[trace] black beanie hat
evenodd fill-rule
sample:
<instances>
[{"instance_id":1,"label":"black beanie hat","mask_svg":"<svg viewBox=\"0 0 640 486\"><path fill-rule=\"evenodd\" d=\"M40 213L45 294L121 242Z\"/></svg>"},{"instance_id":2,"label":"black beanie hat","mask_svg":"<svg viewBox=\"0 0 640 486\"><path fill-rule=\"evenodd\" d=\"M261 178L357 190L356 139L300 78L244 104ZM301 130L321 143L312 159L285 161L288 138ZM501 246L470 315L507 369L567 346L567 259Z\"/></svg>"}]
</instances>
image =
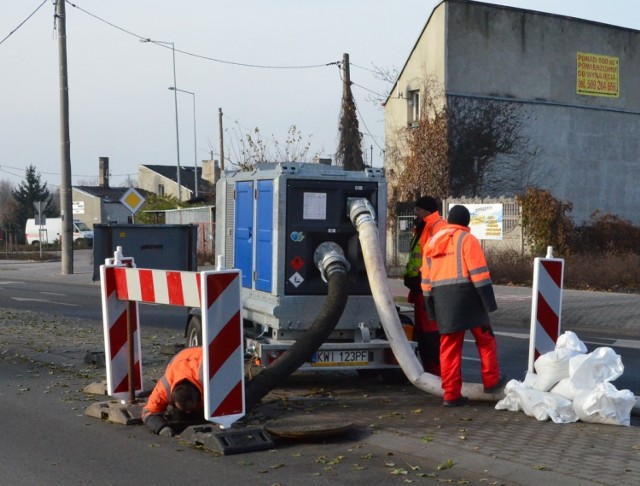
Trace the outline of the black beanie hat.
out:
<instances>
[{"instance_id":1,"label":"black beanie hat","mask_svg":"<svg viewBox=\"0 0 640 486\"><path fill-rule=\"evenodd\" d=\"M432 213L438 211L438 206L437 201L432 197L428 196L424 196L419 198L415 201L415 207L428 211Z\"/></svg>"},{"instance_id":2,"label":"black beanie hat","mask_svg":"<svg viewBox=\"0 0 640 486\"><path fill-rule=\"evenodd\" d=\"M470 221L470 215L469 211L465 206L461 205L457 205L450 209L447 220L449 224L454 224L464 226L468 226Z\"/></svg>"}]
</instances>

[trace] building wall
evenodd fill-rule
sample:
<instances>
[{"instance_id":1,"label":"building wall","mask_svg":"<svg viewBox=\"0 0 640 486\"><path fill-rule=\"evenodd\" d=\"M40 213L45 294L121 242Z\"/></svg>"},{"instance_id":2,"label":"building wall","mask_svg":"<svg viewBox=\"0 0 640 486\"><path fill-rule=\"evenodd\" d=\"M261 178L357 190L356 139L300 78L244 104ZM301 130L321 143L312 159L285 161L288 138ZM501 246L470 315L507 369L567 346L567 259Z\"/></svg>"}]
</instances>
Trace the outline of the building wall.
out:
<instances>
[{"instance_id":1,"label":"building wall","mask_svg":"<svg viewBox=\"0 0 640 486\"><path fill-rule=\"evenodd\" d=\"M577 19L509 8L454 1L448 3L446 43L446 92L450 95L516 100L526 104L531 111L531 124L529 132L541 150L536 162L542 176L542 185L559 198L574 203L572 215L577 222L586 221L594 211L610 212L640 224L640 214L637 210L640 192L635 182L640 175L640 90L636 87L640 75L640 32ZM619 96L596 96L577 93L578 52L619 58Z\"/></svg>"},{"instance_id":2,"label":"building wall","mask_svg":"<svg viewBox=\"0 0 640 486\"><path fill-rule=\"evenodd\" d=\"M425 79L430 75L442 80L448 96L500 100L521 103L530 111L528 134L540 150L534 164L537 172L536 182L562 200L571 202L574 208L571 214L576 222L586 221L594 211L611 212L636 224L640 223L640 213L637 209L640 193L636 183L640 174L640 92L637 85L640 74L640 32L577 19L474 2L447 0L436 8L411 54L394 90L385 107L388 169L394 169L393 145L399 129L406 127L406 117L403 126L402 110L407 108L407 101L398 97L398 92L421 76ZM578 52L613 57L619 60L619 96L595 96L577 93Z\"/></svg>"},{"instance_id":3,"label":"building wall","mask_svg":"<svg viewBox=\"0 0 640 486\"><path fill-rule=\"evenodd\" d=\"M440 4L433 11L426 27L418 38L410 56L410 62L407 62L385 104L385 127L387 172L400 169L396 166L397 155L396 150L406 150L402 136L402 132L409 128L411 117L410 112L412 108L408 98L410 92L414 90L423 90L428 78L437 86L442 87L444 82L445 28L445 4Z\"/></svg>"},{"instance_id":4,"label":"building wall","mask_svg":"<svg viewBox=\"0 0 640 486\"><path fill-rule=\"evenodd\" d=\"M91 228L92 228L94 224L100 224L102 221L102 216L101 199L90 195L72 188L72 200L74 207L74 211L73 218L81 221Z\"/></svg>"},{"instance_id":5,"label":"building wall","mask_svg":"<svg viewBox=\"0 0 640 486\"><path fill-rule=\"evenodd\" d=\"M138 187L158 195L158 187L161 183L164 187L164 195L178 198L178 186L176 182L144 167L143 165L138 165ZM183 186L181 192L182 200L188 200L192 198L194 191Z\"/></svg>"}]
</instances>

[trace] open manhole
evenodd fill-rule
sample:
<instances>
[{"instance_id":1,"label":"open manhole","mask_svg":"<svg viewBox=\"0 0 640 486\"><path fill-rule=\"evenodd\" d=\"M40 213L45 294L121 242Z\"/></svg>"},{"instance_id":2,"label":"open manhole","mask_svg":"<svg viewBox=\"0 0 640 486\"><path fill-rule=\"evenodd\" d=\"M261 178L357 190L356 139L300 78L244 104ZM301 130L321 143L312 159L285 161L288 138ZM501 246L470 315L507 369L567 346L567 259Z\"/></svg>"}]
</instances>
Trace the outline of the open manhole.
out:
<instances>
[{"instance_id":1,"label":"open manhole","mask_svg":"<svg viewBox=\"0 0 640 486\"><path fill-rule=\"evenodd\" d=\"M304 417L276 420L268 423L264 425L264 429L271 434L278 437L293 439L310 439L332 437L340 435L346 432L353 426L353 422L343 421L338 421L316 417L308 417Z\"/></svg>"}]
</instances>

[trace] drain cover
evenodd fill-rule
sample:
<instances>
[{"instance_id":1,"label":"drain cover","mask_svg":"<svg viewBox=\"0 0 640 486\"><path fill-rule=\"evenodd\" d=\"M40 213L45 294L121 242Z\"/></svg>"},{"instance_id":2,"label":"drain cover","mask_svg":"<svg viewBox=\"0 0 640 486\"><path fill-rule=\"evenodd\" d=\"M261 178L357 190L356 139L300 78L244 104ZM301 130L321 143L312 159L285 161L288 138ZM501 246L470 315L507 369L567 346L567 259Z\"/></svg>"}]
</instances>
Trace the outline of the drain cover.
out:
<instances>
[{"instance_id":1,"label":"drain cover","mask_svg":"<svg viewBox=\"0 0 640 486\"><path fill-rule=\"evenodd\" d=\"M352 422L342 421L332 421L326 420L322 421L315 418L305 417L294 419L288 419L278 420L267 423L264 427L266 431L275 436L286 438L318 438L336 436L345 432L353 426Z\"/></svg>"}]
</instances>

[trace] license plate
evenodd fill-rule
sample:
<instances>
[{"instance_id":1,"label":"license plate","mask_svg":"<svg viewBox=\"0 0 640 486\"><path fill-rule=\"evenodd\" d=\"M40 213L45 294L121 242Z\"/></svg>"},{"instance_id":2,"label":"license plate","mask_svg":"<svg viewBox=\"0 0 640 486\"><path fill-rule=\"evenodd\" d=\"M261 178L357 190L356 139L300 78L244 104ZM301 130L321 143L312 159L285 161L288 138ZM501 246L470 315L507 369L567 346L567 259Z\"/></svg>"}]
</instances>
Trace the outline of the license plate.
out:
<instances>
[{"instance_id":1,"label":"license plate","mask_svg":"<svg viewBox=\"0 0 640 486\"><path fill-rule=\"evenodd\" d=\"M356 366L367 365L369 362L368 350L330 350L328 351L319 351L313 354L310 361L312 366L316 367L331 366Z\"/></svg>"}]
</instances>

